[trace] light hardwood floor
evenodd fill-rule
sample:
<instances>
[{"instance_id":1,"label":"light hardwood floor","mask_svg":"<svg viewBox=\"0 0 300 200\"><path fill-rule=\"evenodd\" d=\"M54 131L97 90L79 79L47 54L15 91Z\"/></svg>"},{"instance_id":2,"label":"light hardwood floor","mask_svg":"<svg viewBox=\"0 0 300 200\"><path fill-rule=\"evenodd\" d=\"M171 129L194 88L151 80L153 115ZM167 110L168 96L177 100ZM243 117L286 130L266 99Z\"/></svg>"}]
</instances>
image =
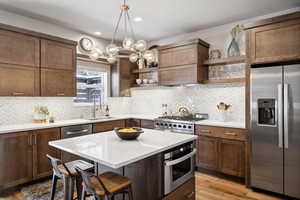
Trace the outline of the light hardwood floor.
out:
<instances>
[{"instance_id":1,"label":"light hardwood floor","mask_svg":"<svg viewBox=\"0 0 300 200\"><path fill-rule=\"evenodd\" d=\"M231 181L219 178L201 173L196 173L196 200L285 200L285 198L280 198L265 194L256 192L248 188L244 185Z\"/></svg>"},{"instance_id":2,"label":"light hardwood floor","mask_svg":"<svg viewBox=\"0 0 300 200\"><path fill-rule=\"evenodd\" d=\"M197 172L196 175L196 200L287 200L283 198L280 198L265 194L261 193L255 192L243 185L235 182L223 179ZM25 199L21 192L17 191L7 196L0 198L0 200L25 200Z\"/></svg>"}]
</instances>

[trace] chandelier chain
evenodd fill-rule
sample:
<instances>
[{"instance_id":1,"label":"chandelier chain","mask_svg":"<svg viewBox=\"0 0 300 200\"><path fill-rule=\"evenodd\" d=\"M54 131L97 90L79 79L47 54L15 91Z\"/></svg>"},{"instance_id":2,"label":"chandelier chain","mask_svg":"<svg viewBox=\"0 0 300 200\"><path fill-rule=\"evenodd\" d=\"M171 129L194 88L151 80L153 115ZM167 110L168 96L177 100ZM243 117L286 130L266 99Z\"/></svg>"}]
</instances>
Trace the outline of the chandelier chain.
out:
<instances>
[{"instance_id":1,"label":"chandelier chain","mask_svg":"<svg viewBox=\"0 0 300 200\"><path fill-rule=\"evenodd\" d=\"M123 10L122 10L119 16L116 28L115 28L113 36L111 43L114 43L116 35L117 34L121 19L122 19L123 14Z\"/></svg>"}]
</instances>

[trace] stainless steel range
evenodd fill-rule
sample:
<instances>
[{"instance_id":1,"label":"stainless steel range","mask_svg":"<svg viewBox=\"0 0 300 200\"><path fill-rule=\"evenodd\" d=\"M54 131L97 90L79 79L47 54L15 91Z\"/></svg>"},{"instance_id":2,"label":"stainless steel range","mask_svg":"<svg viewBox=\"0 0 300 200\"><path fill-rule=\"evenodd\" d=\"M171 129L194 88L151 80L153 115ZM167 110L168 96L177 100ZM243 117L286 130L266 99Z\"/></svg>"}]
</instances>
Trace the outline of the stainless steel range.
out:
<instances>
[{"instance_id":1,"label":"stainless steel range","mask_svg":"<svg viewBox=\"0 0 300 200\"><path fill-rule=\"evenodd\" d=\"M155 129L162 130L169 130L173 132L189 134L194 134L195 128L195 122L199 121L200 120L208 119L208 114L197 114L197 117L196 115L182 116L165 116L154 119Z\"/></svg>"}]
</instances>

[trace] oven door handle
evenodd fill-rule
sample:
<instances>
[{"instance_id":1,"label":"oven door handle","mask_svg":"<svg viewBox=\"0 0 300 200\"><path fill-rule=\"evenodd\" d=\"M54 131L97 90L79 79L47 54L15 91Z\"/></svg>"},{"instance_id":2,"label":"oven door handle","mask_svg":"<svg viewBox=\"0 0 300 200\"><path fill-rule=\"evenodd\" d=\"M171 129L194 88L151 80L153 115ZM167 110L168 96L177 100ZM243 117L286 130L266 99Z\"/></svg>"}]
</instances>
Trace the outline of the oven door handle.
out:
<instances>
[{"instance_id":1,"label":"oven door handle","mask_svg":"<svg viewBox=\"0 0 300 200\"><path fill-rule=\"evenodd\" d=\"M192 152L178 159L170 161L165 161L165 165L168 166L172 166L177 164L188 159L192 157L196 154L196 150L195 148Z\"/></svg>"},{"instance_id":2,"label":"oven door handle","mask_svg":"<svg viewBox=\"0 0 300 200\"><path fill-rule=\"evenodd\" d=\"M67 130L66 135L73 135L78 134L85 133L89 131L88 129L82 129L84 130L76 131L71 132L73 131L68 131Z\"/></svg>"}]
</instances>

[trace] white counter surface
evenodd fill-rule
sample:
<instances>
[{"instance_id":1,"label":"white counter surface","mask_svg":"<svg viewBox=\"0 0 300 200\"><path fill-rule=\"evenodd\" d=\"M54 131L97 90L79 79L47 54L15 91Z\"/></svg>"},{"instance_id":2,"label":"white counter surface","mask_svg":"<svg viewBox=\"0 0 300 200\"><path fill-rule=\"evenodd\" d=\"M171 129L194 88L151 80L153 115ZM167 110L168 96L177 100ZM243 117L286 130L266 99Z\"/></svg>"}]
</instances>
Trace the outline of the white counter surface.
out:
<instances>
[{"instance_id":1,"label":"white counter surface","mask_svg":"<svg viewBox=\"0 0 300 200\"><path fill-rule=\"evenodd\" d=\"M0 125L0 134L16 132L35 130L51 128L68 126L84 124L88 124L101 122L126 119L132 118L149 120L153 120L158 117L160 116L156 115L152 115L132 114L127 114L125 115L115 115L110 118L107 118L95 120L79 119L65 120L57 121L54 123L40 123L42 124L34 123L27 123L11 125ZM202 120L195 123L198 125L217 126L223 127L236 128L245 128L245 123L237 122L223 122L211 120Z\"/></svg>"},{"instance_id":2,"label":"white counter surface","mask_svg":"<svg viewBox=\"0 0 300 200\"><path fill-rule=\"evenodd\" d=\"M165 151L180 145L197 139L197 136L193 135L173 133L166 131L161 131L148 129L144 129L145 132L136 140L130 141L121 140L113 131L89 135L66 139L49 142L49 145L61 150L71 153L107 166L116 169Z\"/></svg>"},{"instance_id":3,"label":"white counter surface","mask_svg":"<svg viewBox=\"0 0 300 200\"><path fill-rule=\"evenodd\" d=\"M57 121L54 123L29 123L10 125L0 125L0 134L15 132L27 131L34 130L51 128L68 126L84 124L88 124L101 122L117 120L133 118L141 119L145 119L152 120L158 117L157 115L141 115L137 114L133 115L127 114L129 115L115 115L110 118L106 118L95 120L79 119L65 120Z\"/></svg>"},{"instance_id":4,"label":"white counter surface","mask_svg":"<svg viewBox=\"0 0 300 200\"><path fill-rule=\"evenodd\" d=\"M239 128L243 129L246 128L245 123L241 122L228 121L224 122L212 120L202 120L195 123L197 125L216 126L220 127L235 128Z\"/></svg>"}]
</instances>

